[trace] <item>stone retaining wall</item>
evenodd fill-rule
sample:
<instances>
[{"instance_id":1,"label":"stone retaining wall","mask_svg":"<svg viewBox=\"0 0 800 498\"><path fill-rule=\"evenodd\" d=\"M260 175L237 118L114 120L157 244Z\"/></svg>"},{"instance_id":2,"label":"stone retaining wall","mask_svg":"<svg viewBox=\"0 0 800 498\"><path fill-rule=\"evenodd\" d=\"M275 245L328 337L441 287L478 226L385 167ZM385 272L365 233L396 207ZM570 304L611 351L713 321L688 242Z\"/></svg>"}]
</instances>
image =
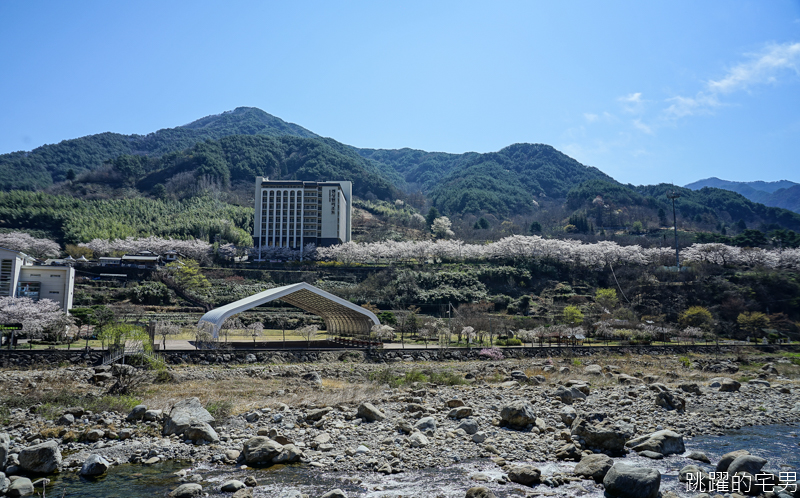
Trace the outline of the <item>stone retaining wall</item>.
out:
<instances>
[{"instance_id":1,"label":"stone retaining wall","mask_svg":"<svg viewBox=\"0 0 800 498\"><path fill-rule=\"evenodd\" d=\"M367 361L377 363L407 361L458 361L486 359L479 355L480 348L467 349L459 348L442 350L432 348L428 349L355 350L351 349L238 350L170 350L159 352L169 364L199 364L203 365L232 363L236 364L255 363L302 363L322 361ZM513 348L501 349L505 358L589 357L598 354L663 355L710 354L734 354L741 349L751 348L767 353L775 353L782 350L800 352L800 345L735 346L689 345L669 346L624 346ZM87 354L82 350L0 350L0 366L16 368L74 365L96 365L102 362L103 354L99 351L93 351Z\"/></svg>"}]
</instances>

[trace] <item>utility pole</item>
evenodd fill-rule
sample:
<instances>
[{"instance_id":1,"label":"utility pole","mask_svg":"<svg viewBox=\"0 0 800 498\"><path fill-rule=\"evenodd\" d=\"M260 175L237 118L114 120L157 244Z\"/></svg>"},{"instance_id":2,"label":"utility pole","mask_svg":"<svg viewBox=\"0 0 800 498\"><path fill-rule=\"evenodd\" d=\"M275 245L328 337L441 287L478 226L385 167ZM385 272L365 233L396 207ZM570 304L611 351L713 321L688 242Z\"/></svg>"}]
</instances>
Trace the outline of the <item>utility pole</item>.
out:
<instances>
[{"instance_id":1,"label":"utility pole","mask_svg":"<svg viewBox=\"0 0 800 498\"><path fill-rule=\"evenodd\" d=\"M675 200L681 196L677 191L673 190L673 191L667 194L667 197L672 200L674 229L675 239L676 265L679 272L680 270L679 252L678 243L677 226L676 217Z\"/></svg>"}]
</instances>

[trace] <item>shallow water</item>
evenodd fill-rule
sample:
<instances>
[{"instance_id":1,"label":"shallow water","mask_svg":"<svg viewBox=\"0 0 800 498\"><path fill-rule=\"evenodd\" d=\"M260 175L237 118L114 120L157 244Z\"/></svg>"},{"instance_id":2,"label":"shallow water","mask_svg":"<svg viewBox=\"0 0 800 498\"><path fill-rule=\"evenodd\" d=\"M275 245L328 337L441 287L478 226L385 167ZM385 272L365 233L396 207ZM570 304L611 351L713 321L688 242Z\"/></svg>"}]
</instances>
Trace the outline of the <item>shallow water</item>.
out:
<instances>
[{"instance_id":1,"label":"shallow water","mask_svg":"<svg viewBox=\"0 0 800 498\"><path fill-rule=\"evenodd\" d=\"M214 466L195 467L194 472L202 476L204 490L214 496L230 496L218 492L220 484L228 479L254 476L259 482L255 497L273 497L282 489L295 488L314 497L336 488L344 489L350 497L387 498L405 497L434 498L462 498L469 487L480 484L489 487L499 498L518 497L534 492L549 496L573 496L602 497L602 491L589 480L556 488L540 485L533 489L511 483L501 484L497 482L503 472L487 459L457 463L447 468L405 472L389 476L372 473L346 472L327 472L304 466L291 466L241 470ZM170 462L151 466L127 465L113 467L104 478L92 481L67 473L55 477L47 489L47 496L130 498L146 498L161 497L180 484L173 473L190 466L179 462ZM745 449L768 460L765 470L775 472L794 472L800 475L800 429L790 426L751 426L720 436L705 436L684 440L687 451L697 450L705 452L713 463L722 455L737 449ZM634 465L656 468L662 473L662 490L671 490L682 496L693 496L696 492L687 492L684 484L677 481L677 474L681 467L690 463L698 465L707 471L714 470L712 466L674 455L661 460L651 460L631 454L623 460ZM554 473L571 471L575 464L570 462L531 462L542 470L543 477ZM472 477L477 473L483 473L491 482L476 482Z\"/></svg>"}]
</instances>

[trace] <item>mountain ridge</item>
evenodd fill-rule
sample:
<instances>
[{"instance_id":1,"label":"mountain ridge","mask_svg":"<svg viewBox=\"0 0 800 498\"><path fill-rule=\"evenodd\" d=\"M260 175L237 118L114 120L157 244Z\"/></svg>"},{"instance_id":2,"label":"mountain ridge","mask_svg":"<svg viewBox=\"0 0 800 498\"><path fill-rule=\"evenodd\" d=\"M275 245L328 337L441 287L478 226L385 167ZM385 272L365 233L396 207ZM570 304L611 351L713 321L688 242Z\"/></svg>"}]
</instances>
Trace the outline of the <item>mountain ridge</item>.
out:
<instances>
[{"instance_id":1,"label":"mountain ridge","mask_svg":"<svg viewBox=\"0 0 800 498\"><path fill-rule=\"evenodd\" d=\"M711 177L685 185L685 189L698 190L705 187L718 188L738 193L752 201L772 207L777 207L800 213L800 184L786 180L782 180L771 182L760 181L742 182L723 180L715 177Z\"/></svg>"}]
</instances>

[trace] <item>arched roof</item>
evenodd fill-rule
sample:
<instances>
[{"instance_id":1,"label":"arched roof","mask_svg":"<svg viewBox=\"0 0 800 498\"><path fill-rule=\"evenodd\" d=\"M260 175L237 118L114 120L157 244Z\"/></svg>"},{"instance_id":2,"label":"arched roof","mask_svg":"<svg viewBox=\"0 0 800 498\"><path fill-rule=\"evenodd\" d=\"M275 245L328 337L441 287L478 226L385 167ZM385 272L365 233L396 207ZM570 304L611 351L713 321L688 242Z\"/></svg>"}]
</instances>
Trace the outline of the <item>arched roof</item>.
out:
<instances>
[{"instance_id":1,"label":"arched roof","mask_svg":"<svg viewBox=\"0 0 800 498\"><path fill-rule=\"evenodd\" d=\"M228 317L274 300L278 299L323 318L329 333L337 335L368 335L372 326L380 323L375 314L368 310L304 282L265 290L264 291L209 311L201 317L198 323L205 321L213 325L213 334L216 339L221 326Z\"/></svg>"}]
</instances>

